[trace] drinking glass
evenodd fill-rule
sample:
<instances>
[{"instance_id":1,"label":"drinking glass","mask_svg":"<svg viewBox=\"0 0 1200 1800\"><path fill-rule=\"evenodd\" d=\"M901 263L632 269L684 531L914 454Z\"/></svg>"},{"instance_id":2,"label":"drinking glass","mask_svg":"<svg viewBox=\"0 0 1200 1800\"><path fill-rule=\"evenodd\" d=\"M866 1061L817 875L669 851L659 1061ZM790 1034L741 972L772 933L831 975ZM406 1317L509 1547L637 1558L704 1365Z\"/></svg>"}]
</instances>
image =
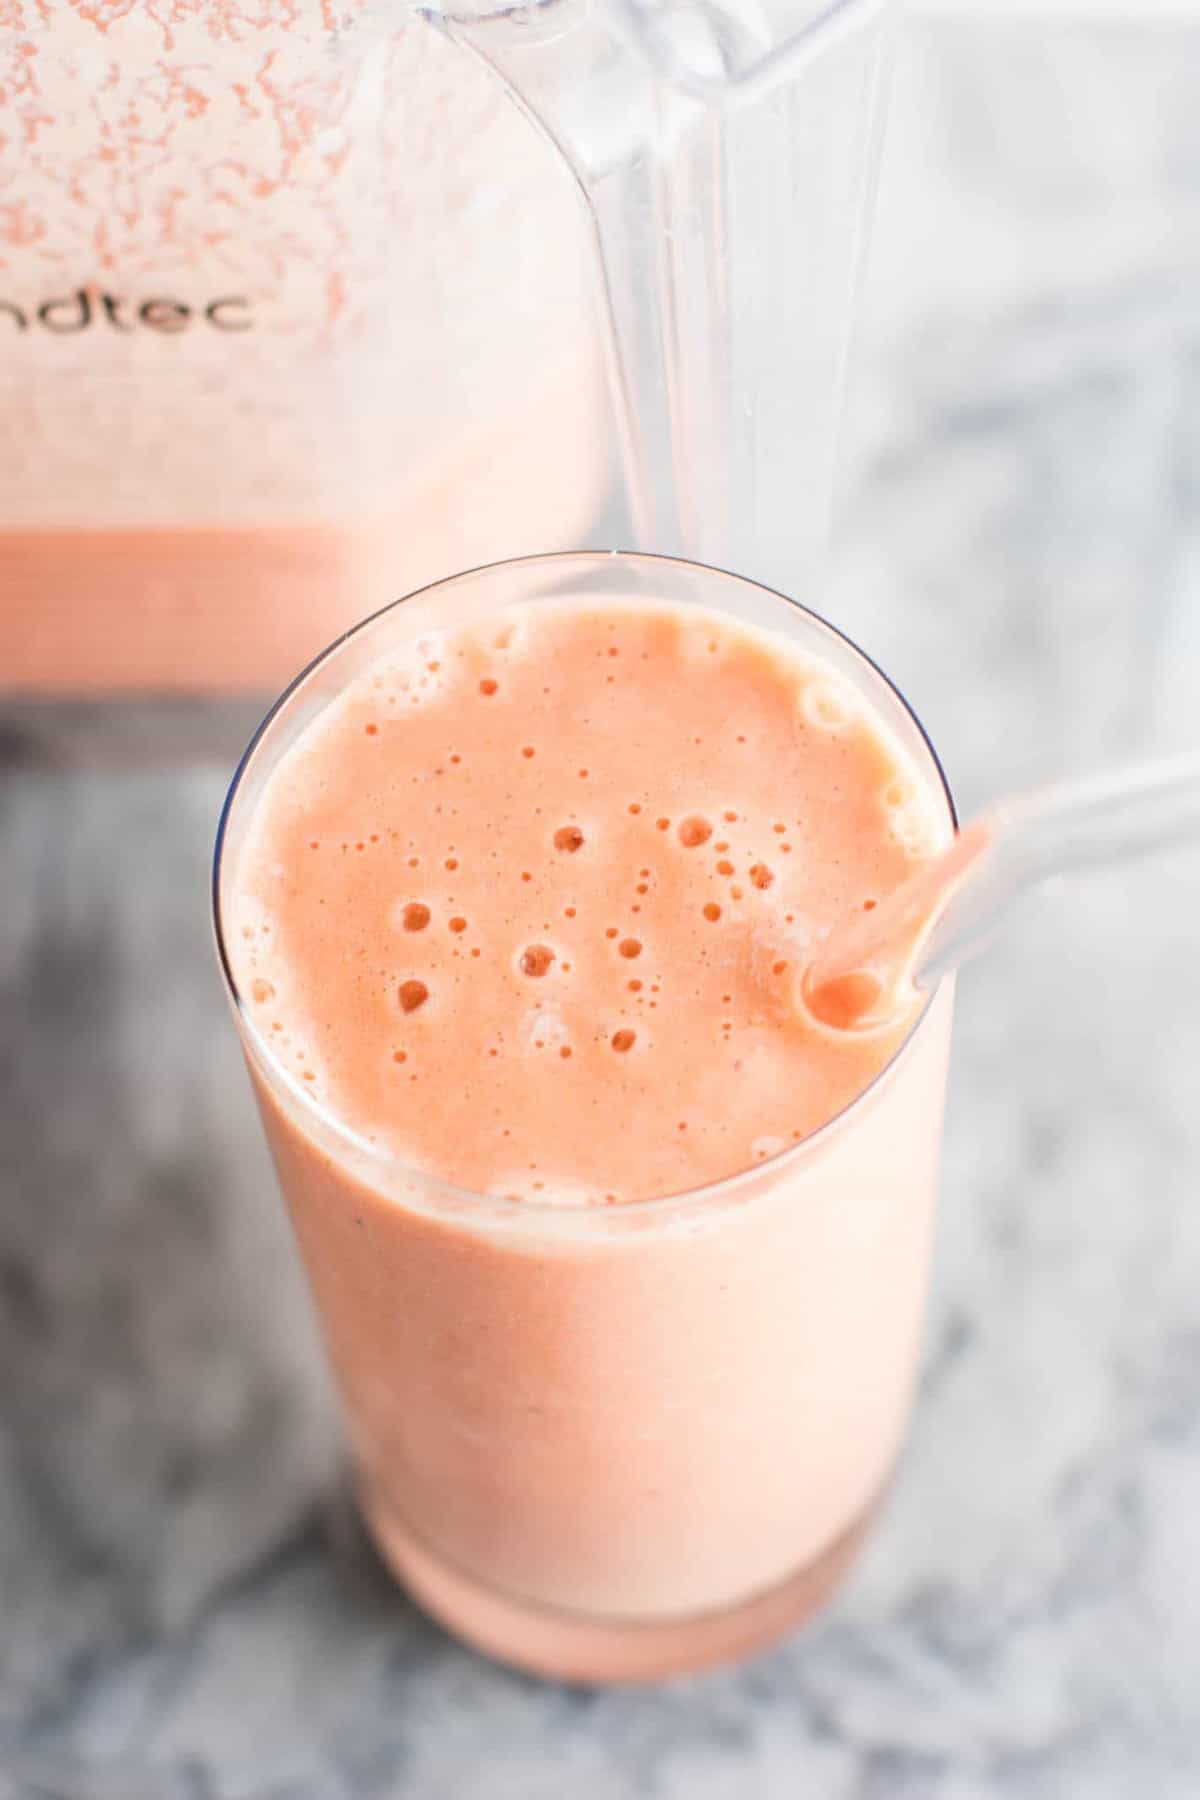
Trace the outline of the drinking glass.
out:
<instances>
[{"instance_id":1,"label":"drinking glass","mask_svg":"<svg viewBox=\"0 0 1200 1800\"><path fill-rule=\"evenodd\" d=\"M515 603L557 606L583 597L706 607L771 633L834 669L905 752L945 831L954 826L953 804L935 754L902 697L866 656L806 608L744 579L683 561L630 555L564 554L493 565L437 584L389 607L337 641L290 686L263 722L234 777L220 825L213 873L219 956L256 1096L340 1388L361 1505L384 1558L429 1611L470 1642L503 1659L559 1678L641 1681L737 1656L776 1636L822 1603L850 1563L885 1488L900 1446L913 1382L926 1284L952 1006L952 983L937 986L891 1061L852 1104L802 1143L704 1189L601 1208L467 1192L407 1165L358 1133L285 1069L236 979L227 930L238 865L267 781L312 720L376 659L422 635L494 616Z\"/></svg>"}]
</instances>

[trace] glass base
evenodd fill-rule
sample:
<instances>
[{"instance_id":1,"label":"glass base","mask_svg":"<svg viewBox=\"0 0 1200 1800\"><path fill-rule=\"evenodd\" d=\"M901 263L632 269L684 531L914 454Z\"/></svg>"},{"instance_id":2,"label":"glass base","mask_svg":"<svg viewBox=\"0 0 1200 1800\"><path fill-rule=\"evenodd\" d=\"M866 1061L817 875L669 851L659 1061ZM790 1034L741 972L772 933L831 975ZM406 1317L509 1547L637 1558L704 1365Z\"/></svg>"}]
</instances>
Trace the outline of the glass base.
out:
<instances>
[{"instance_id":1,"label":"glass base","mask_svg":"<svg viewBox=\"0 0 1200 1800\"><path fill-rule=\"evenodd\" d=\"M880 1502L876 1501L817 1558L782 1583L728 1609L687 1618L647 1622L598 1619L555 1612L485 1586L430 1549L390 1515L366 1507L368 1525L385 1561L420 1605L452 1634L496 1660L549 1679L596 1684L648 1683L734 1661L770 1645L804 1622L827 1602L849 1570L871 1526Z\"/></svg>"}]
</instances>

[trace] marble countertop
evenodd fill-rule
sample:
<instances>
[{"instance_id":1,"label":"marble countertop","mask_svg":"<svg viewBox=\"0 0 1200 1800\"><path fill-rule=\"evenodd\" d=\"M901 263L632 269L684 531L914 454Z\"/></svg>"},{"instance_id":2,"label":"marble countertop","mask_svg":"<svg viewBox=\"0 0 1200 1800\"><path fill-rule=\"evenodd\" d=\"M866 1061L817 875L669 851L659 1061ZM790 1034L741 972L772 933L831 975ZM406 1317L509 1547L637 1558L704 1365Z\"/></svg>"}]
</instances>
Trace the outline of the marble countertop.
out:
<instances>
[{"instance_id":1,"label":"marble countertop","mask_svg":"<svg viewBox=\"0 0 1200 1800\"><path fill-rule=\"evenodd\" d=\"M206 916L206 862L228 762L99 770L39 768L48 722L9 707L0 728L0 1800L1142 1800L1195 1800L1200 1775L1200 858L1190 853L1050 894L961 984L935 1297L911 1442L891 1504L856 1576L820 1624L744 1668L647 1692L599 1693L546 1686L494 1668L445 1639L382 1576L340 1490L323 1367L212 963ZM853 477L831 612L888 665L921 711L968 807L1015 784L1198 738L1200 708L1200 18L1177 5L1128 21L943 12L911 25L899 71L853 429ZM207 722L232 750L246 722L234 709Z\"/></svg>"}]
</instances>

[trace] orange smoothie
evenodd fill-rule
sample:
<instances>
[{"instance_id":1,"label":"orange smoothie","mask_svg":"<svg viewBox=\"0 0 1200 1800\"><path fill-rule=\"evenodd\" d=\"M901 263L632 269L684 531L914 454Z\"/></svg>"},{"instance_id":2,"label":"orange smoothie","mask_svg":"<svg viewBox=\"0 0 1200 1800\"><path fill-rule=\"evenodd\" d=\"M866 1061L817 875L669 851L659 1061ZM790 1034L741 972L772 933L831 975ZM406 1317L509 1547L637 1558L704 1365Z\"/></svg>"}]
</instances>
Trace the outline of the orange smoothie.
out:
<instances>
[{"instance_id":1,"label":"orange smoothie","mask_svg":"<svg viewBox=\"0 0 1200 1800\"><path fill-rule=\"evenodd\" d=\"M256 1089L343 1393L365 1508L385 1554L432 1610L487 1649L554 1674L636 1679L735 1653L780 1629L831 1586L885 1482L901 1441L923 1299L949 1023L949 995L871 1032L828 1030L798 1000L798 979L830 926L855 908L870 909L950 838L949 806L920 738L906 745L867 692L814 646L772 627L810 618L769 595L770 627L672 598L556 596L406 634L394 608L376 656L366 627L355 666L263 772L261 743L222 864L221 924Z\"/></svg>"},{"instance_id":2,"label":"orange smoothie","mask_svg":"<svg viewBox=\"0 0 1200 1800\"><path fill-rule=\"evenodd\" d=\"M603 451L579 446L581 426L594 425L601 405L596 372L586 357L574 357L527 386L526 428L516 433L494 421L458 430L438 460L432 443L370 510L330 512L317 500L307 518L265 514L218 523L156 521L126 526L27 524L0 530L0 688L32 694L268 692L362 614L435 577L449 563L470 563L585 530L600 500L607 471ZM504 480L495 480L497 445L504 442ZM465 513L460 500L465 490L475 497Z\"/></svg>"}]
</instances>

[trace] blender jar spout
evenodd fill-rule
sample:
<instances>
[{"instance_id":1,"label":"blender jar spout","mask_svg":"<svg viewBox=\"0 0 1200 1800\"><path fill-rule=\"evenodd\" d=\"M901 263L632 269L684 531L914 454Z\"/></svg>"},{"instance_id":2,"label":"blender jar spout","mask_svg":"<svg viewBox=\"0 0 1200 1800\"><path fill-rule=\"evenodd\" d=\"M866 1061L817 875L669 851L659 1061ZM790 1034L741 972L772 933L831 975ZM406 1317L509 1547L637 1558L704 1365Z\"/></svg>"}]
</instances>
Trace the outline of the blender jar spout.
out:
<instances>
[{"instance_id":1,"label":"blender jar spout","mask_svg":"<svg viewBox=\"0 0 1200 1800\"><path fill-rule=\"evenodd\" d=\"M452 10L430 9L426 16L488 65L569 166L591 213L614 404L637 547L726 566L792 592L812 590L826 546L837 464L844 381L873 197L888 50L890 0L555 0L500 9L484 0L451 0Z\"/></svg>"}]
</instances>

